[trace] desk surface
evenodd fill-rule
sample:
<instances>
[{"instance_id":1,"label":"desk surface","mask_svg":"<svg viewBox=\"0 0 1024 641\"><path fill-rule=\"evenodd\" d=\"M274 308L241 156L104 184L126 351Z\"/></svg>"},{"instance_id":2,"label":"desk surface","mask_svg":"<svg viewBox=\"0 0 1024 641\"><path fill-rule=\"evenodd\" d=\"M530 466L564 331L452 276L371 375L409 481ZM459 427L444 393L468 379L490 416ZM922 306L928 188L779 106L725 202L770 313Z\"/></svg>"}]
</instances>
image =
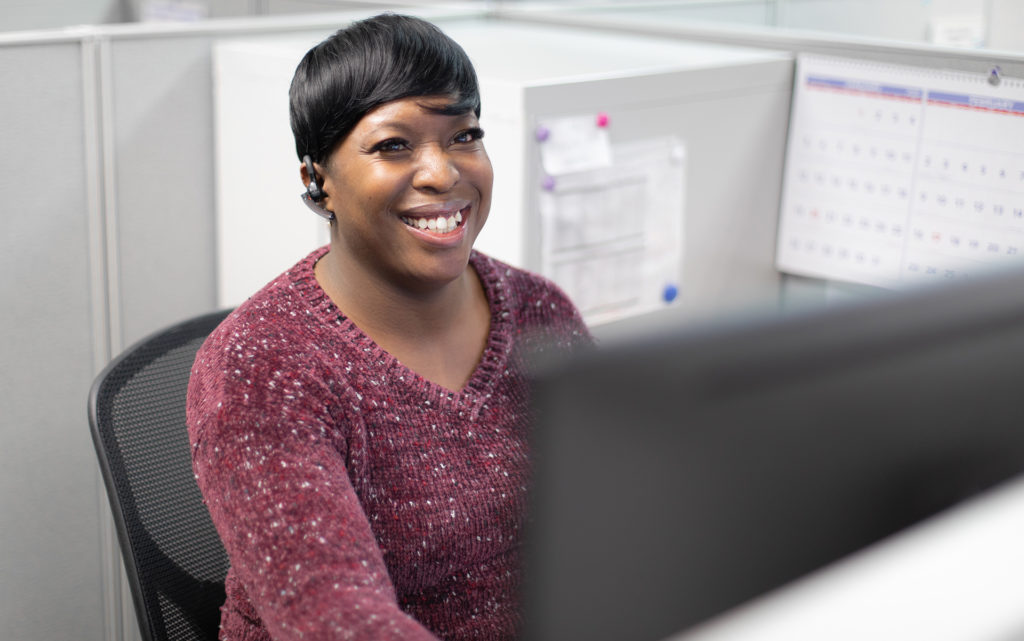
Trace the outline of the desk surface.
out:
<instances>
[{"instance_id":1,"label":"desk surface","mask_svg":"<svg viewBox=\"0 0 1024 641\"><path fill-rule=\"evenodd\" d=\"M848 558L669 640L674 641L862 641L866 640L1001 641L1024 638L1024 477L1007 483L963 505L943 513Z\"/></svg>"}]
</instances>

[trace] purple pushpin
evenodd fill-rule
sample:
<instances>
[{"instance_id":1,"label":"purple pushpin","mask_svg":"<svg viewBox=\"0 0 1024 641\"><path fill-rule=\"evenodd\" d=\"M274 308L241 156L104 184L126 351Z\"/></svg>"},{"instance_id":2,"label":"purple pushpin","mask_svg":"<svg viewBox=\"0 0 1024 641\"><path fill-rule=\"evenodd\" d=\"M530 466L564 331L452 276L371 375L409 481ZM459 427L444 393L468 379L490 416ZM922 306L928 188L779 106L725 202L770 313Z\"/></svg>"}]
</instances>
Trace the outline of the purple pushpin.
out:
<instances>
[{"instance_id":1,"label":"purple pushpin","mask_svg":"<svg viewBox=\"0 0 1024 641\"><path fill-rule=\"evenodd\" d=\"M547 127L541 125L536 128L535 135L537 142L543 142L547 140L550 136L551 132Z\"/></svg>"},{"instance_id":2,"label":"purple pushpin","mask_svg":"<svg viewBox=\"0 0 1024 641\"><path fill-rule=\"evenodd\" d=\"M545 176L542 182L542 188L547 191L554 191L556 184L555 178L551 176Z\"/></svg>"},{"instance_id":3,"label":"purple pushpin","mask_svg":"<svg viewBox=\"0 0 1024 641\"><path fill-rule=\"evenodd\" d=\"M609 124L609 116L604 112L599 112L596 117L596 123L599 128L606 128Z\"/></svg>"}]
</instances>

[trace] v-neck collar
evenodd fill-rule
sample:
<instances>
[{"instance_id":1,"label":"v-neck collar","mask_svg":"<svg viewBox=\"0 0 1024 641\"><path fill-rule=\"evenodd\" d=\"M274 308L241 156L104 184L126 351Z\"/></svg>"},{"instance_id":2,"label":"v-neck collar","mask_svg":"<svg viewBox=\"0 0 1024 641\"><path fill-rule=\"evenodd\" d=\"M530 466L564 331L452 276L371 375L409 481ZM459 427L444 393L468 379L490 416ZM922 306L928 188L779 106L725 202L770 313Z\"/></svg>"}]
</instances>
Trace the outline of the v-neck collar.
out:
<instances>
[{"instance_id":1,"label":"v-neck collar","mask_svg":"<svg viewBox=\"0 0 1024 641\"><path fill-rule=\"evenodd\" d=\"M466 383L460 390L451 390L418 374L381 347L338 308L316 280L313 270L315 263L328 252L329 246L325 246L308 255L293 275L293 282L303 293L311 307L312 312L325 326L332 325L360 352L359 356L370 362L388 385L402 384L421 395L424 401L441 405L462 406L474 419L488 399L496 382L506 371L511 349L511 326L513 321L508 304L505 281L493 261L475 250L471 253L470 264L476 272L483 287L490 311L490 324L486 344L480 359Z\"/></svg>"}]
</instances>

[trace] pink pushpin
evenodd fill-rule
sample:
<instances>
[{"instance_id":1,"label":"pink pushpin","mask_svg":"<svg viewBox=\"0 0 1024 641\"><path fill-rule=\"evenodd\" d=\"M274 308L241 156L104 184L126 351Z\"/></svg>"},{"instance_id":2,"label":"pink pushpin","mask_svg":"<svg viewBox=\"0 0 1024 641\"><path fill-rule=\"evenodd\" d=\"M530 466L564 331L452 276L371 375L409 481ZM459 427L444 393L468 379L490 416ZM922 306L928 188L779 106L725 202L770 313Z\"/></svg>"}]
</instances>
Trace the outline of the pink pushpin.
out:
<instances>
[{"instance_id":1,"label":"pink pushpin","mask_svg":"<svg viewBox=\"0 0 1024 641\"><path fill-rule=\"evenodd\" d=\"M598 127L603 128L608 126L609 122L609 116L604 112L598 112L596 119L596 123Z\"/></svg>"}]
</instances>

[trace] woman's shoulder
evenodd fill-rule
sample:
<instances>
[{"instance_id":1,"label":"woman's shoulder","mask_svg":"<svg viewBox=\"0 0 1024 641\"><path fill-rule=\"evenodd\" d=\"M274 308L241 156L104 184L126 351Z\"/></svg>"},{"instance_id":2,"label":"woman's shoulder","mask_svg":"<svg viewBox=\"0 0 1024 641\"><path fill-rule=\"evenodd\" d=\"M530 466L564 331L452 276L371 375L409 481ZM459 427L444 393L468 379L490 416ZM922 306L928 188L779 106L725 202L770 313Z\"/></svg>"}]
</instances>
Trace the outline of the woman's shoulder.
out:
<instances>
[{"instance_id":1,"label":"woman's shoulder","mask_svg":"<svg viewBox=\"0 0 1024 641\"><path fill-rule=\"evenodd\" d=\"M327 249L322 248L313 252L285 271L232 311L210 335L200 350L199 359L214 362L220 367L235 362L247 364L307 358L323 340L320 335L329 327L341 323L334 308L313 275L313 264Z\"/></svg>"},{"instance_id":2,"label":"woman's shoulder","mask_svg":"<svg viewBox=\"0 0 1024 641\"><path fill-rule=\"evenodd\" d=\"M568 300L568 298L559 286L549 279L537 273L507 263L478 251L474 251L471 258L471 262L486 286L500 288L506 296L518 299L524 299L539 296L551 296Z\"/></svg>"},{"instance_id":3,"label":"woman's shoulder","mask_svg":"<svg viewBox=\"0 0 1024 641\"><path fill-rule=\"evenodd\" d=\"M308 416L337 409L352 401L353 393L345 375L347 363L360 364L360 346L351 339L341 318L333 318L329 308L317 298L326 296L312 277L312 264L318 256L315 252L278 277L232 311L208 337L196 355L189 384L189 422L197 430L210 423L217 424L224 418L229 423L238 421L239 417L259 415L261 421L289 413Z\"/></svg>"},{"instance_id":4,"label":"woman's shoulder","mask_svg":"<svg viewBox=\"0 0 1024 641\"><path fill-rule=\"evenodd\" d=\"M496 311L507 312L513 315L520 330L535 326L556 329L560 327L569 332L584 334L589 337L589 333L579 311L562 289L550 279L531 271L511 265L479 252L474 252L472 259L473 265L484 283L493 307L504 308Z\"/></svg>"}]
</instances>

